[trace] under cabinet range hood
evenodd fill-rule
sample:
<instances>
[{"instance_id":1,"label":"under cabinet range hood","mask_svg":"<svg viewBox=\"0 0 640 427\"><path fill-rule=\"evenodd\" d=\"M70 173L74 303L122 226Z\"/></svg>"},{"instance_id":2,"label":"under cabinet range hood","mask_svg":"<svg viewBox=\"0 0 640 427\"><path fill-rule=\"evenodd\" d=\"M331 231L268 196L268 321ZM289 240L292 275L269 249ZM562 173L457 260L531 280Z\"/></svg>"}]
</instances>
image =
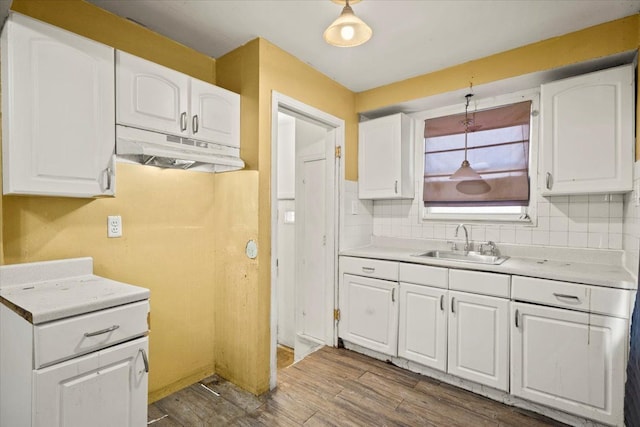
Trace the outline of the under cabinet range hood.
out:
<instances>
[{"instance_id":1,"label":"under cabinet range hood","mask_svg":"<svg viewBox=\"0 0 640 427\"><path fill-rule=\"evenodd\" d=\"M237 170L244 168L244 163L239 156L239 148L177 136L120 125L116 125L116 154L121 158L138 163L166 168L189 169L210 172L221 172Z\"/></svg>"}]
</instances>

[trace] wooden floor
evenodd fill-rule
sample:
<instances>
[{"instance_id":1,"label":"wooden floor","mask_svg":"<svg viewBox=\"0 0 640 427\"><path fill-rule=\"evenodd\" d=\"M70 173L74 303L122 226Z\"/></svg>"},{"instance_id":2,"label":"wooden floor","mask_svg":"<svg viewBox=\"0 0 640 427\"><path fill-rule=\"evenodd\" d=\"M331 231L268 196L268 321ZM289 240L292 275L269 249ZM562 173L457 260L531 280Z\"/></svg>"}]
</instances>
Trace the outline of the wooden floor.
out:
<instances>
[{"instance_id":1,"label":"wooden floor","mask_svg":"<svg viewBox=\"0 0 640 427\"><path fill-rule=\"evenodd\" d=\"M295 364L278 371L278 388L258 398L215 376L173 394L149 406L149 423L154 427L182 426L187 427L210 426L449 426L512 426L523 427L563 425L554 421L523 410L510 407L445 384L347 350L325 347Z\"/></svg>"}]
</instances>

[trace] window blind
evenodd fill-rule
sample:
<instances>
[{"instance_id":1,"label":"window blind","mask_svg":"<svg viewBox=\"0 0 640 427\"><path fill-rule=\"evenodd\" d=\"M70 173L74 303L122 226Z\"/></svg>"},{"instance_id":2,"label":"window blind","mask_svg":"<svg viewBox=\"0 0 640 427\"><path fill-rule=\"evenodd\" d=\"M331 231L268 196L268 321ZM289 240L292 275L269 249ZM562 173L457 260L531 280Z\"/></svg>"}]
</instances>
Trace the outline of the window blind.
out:
<instances>
[{"instance_id":1,"label":"window blind","mask_svg":"<svg viewBox=\"0 0 640 427\"><path fill-rule=\"evenodd\" d=\"M474 182L457 181L448 179L460 166L465 157L465 134L464 113L425 120L425 151L424 188L423 199L425 206L527 206L529 199L529 176L528 172L531 101L525 101L515 104L469 113L470 120L467 137L467 158L471 165L481 176L490 189L480 194L470 194L460 191L460 186L479 184Z\"/></svg>"}]
</instances>

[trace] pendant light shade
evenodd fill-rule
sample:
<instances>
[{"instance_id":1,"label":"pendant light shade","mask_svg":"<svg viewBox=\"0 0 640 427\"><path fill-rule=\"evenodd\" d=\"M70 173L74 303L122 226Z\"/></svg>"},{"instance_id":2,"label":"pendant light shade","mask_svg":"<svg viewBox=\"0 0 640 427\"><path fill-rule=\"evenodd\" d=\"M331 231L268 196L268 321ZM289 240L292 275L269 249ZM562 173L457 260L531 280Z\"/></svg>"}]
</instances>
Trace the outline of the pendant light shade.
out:
<instances>
[{"instance_id":1,"label":"pendant light shade","mask_svg":"<svg viewBox=\"0 0 640 427\"><path fill-rule=\"evenodd\" d=\"M355 15L347 0L341 14L325 31L323 36L326 42L337 47L352 47L360 45L364 43L370 39L372 35L372 29L363 21Z\"/></svg>"},{"instance_id":2,"label":"pendant light shade","mask_svg":"<svg viewBox=\"0 0 640 427\"><path fill-rule=\"evenodd\" d=\"M464 142L464 159L459 169L458 169L448 178L452 180L460 181L456 186L456 188L460 193L473 195L486 193L490 191L491 189L490 185L473 169L467 159L468 139L468 134L469 126L472 122L468 116L468 110L470 99L474 94L465 95L466 100L465 111L465 118L463 123L465 127Z\"/></svg>"}]
</instances>

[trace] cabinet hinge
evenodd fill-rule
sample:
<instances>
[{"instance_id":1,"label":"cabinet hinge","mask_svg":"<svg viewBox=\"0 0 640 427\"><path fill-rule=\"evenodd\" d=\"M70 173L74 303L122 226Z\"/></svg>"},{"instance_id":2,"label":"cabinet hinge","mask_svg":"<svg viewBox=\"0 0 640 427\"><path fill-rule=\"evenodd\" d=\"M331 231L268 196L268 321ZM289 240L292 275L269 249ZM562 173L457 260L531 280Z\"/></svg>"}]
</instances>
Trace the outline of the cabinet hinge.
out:
<instances>
[{"instance_id":1,"label":"cabinet hinge","mask_svg":"<svg viewBox=\"0 0 640 427\"><path fill-rule=\"evenodd\" d=\"M334 309L334 320L339 321L340 319L340 309Z\"/></svg>"},{"instance_id":2,"label":"cabinet hinge","mask_svg":"<svg viewBox=\"0 0 640 427\"><path fill-rule=\"evenodd\" d=\"M337 158L341 158L341 146L336 146L335 149L335 157Z\"/></svg>"}]
</instances>

